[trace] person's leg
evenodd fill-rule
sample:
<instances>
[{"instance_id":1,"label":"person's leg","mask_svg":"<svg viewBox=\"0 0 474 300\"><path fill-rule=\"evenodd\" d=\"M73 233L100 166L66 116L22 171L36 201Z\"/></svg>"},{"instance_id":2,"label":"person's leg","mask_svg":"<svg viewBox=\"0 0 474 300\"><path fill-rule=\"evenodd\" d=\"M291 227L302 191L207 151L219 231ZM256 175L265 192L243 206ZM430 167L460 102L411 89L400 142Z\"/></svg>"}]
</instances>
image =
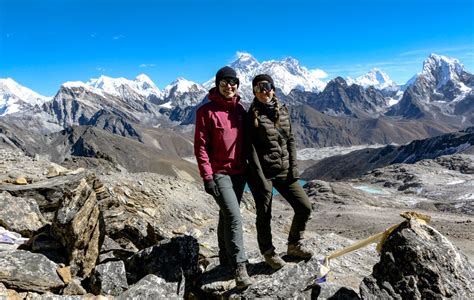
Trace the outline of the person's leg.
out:
<instances>
[{"instance_id":1,"label":"person's leg","mask_svg":"<svg viewBox=\"0 0 474 300\"><path fill-rule=\"evenodd\" d=\"M216 198L216 200L220 208L220 212L222 215L223 231L223 235L228 258L231 263L234 264L247 261L247 257L244 249L243 240L242 221L239 204L233 186L232 181L230 176L221 174L215 174L214 179L219 189L221 196Z\"/></svg>"},{"instance_id":2,"label":"person's leg","mask_svg":"<svg viewBox=\"0 0 474 300\"><path fill-rule=\"evenodd\" d=\"M233 186L234 191L239 204L240 204L243 194L245 187L246 182L247 184L247 180L246 175L232 175L231 178Z\"/></svg>"},{"instance_id":3,"label":"person's leg","mask_svg":"<svg viewBox=\"0 0 474 300\"><path fill-rule=\"evenodd\" d=\"M218 256L219 254L219 262L221 266L228 266L232 264L229 260L226 248L224 235L225 237L224 228L224 216L221 211L220 209L219 211L219 215L217 231L218 243L219 251Z\"/></svg>"},{"instance_id":4,"label":"person's leg","mask_svg":"<svg viewBox=\"0 0 474 300\"><path fill-rule=\"evenodd\" d=\"M260 185L255 181L251 178L249 178L248 183L254 199L256 207L256 221L257 239L260 251L263 254L267 252L272 251L275 249L272 242L271 223L272 213L271 215L272 203L272 181L270 180L267 181L268 184Z\"/></svg>"},{"instance_id":5,"label":"person's leg","mask_svg":"<svg viewBox=\"0 0 474 300\"><path fill-rule=\"evenodd\" d=\"M283 197L287 200L294 210L294 216L292 222L288 239L288 249L294 250L295 256L307 258L311 257L311 253L305 249L302 248L300 242L303 238L307 223L310 217L312 208L309 200L305 192L298 182L299 181L289 182L284 179L277 179L273 181L275 187Z\"/></svg>"}]
</instances>

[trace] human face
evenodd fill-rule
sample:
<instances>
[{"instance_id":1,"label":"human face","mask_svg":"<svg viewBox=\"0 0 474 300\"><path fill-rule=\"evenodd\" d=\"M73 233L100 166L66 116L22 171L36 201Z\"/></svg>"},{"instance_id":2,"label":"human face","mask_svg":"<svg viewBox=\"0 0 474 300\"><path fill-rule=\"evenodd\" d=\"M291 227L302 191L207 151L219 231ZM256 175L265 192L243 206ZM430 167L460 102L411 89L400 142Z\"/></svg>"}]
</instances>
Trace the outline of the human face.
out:
<instances>
[{"instance_id":1,"label":"human face","mask_svg":"<svg viewBox=\"0 0 474 300\"><path fill-rule=\"evenodd\" d=\"M256 98L262 103L267 103L271 101L273 99L274 95L274 90L272 86L269 90L267 85L271 84L267 81L260 81L260 83L259 81L254 89Z\"/></svg>"},{"instance_id":2,"label":"human face","mask_svg":"<svg viewBox=\"0 0 474 300\"><path fill-rule=\"evenodd\" d=\"M219 83L219 91L221 95L228 99L232 98L237 95L238 84L238 80L231 78L223 78Z\"/></svg>"}]
</instances>

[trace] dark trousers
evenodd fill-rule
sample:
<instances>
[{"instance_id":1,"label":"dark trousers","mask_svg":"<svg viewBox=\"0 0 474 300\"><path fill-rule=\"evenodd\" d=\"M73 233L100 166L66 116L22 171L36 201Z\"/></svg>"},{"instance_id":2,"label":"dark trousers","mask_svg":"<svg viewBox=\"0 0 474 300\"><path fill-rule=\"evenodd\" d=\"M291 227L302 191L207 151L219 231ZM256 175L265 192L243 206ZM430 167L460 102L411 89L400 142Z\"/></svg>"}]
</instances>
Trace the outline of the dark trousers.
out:
<instances>
[{"instance_id":1,"label":"dark trousers","mask_svg":"<svg viewBox=\"0 0 474 300\"><path fill-rule=\"evenodd\" d=\"M228 264L233 265L238 263L247 261L243 240L242 218L240 211L240 204L246 181L245 175L234 175L214 174L214 179L217 185L221 195L215 199L220 208L219 213L219 218L217 232L218 237L219 255L221 257L225 257Z\"/></svg>"},{"instance_id":2,"label":"dark trousers","mask_svg":"<svg viewBox=\"0 0 474 300\"><path fill-rule=\"evenodd\" d=\"M300 185L297 180L290 181L285 178L276 178L271 180L267 180L266 184L260 185L256 184L249 179L249 186L253 195L256 205L256 213L257 215L256 224L258 243L261 254L274 249L272 241L271 224L272 213L271 215L272 199L273 194L272 191L273 187L286 199L294 210L294 214L288 238L288 244L297 244L303 237L307 222L310 218L312 207L306 194Z\"/></svg>"}]
</instances>

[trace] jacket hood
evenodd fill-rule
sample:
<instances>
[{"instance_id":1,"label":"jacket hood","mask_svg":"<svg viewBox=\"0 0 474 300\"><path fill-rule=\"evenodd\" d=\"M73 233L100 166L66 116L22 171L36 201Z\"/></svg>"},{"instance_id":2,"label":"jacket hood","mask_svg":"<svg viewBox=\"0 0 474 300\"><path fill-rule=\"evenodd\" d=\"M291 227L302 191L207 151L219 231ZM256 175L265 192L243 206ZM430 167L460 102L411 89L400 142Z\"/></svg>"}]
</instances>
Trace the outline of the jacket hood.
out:
<instances>
[{"instance_id":1,"label":"jacket hood","mask_svg":"<svg viewBox=\"0 0 474 300\"><path fill-rule=\"evenodd\" d=\"M240 101L240 97L241 96L237 95L229 99L226 98L221 95L218 91L216 87L213 87L209 92L208 98L209 100L214 102L224 109L227 110L231 110L235 109L235 108Z\"/></svg>"}]
</instances>

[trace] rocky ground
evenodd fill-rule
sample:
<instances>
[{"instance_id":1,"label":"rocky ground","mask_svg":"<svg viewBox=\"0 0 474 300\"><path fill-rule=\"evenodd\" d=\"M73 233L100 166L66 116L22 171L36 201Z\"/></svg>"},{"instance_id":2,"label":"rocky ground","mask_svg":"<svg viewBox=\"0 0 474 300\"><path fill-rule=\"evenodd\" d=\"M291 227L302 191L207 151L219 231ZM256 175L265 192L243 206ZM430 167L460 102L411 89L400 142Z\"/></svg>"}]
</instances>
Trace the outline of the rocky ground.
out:
<instances>
[{"instance_id":1,"label":"rocky ground","mask_svg":"<svg viewBox=\"0 0 474 300\"><path fill-rule=\"evenodd\" d=\"M275 273L263 263L256 244L255 211L251 194L245 193L242 207L245 243L250 259L249 272L257 283L255 288L248 291L248 296L264 295L284 282L294 285L311 286L317 277L319 262L326 255L403 221L399 213L406 211L416 211L432 216L431 225L450 240L467 256L472 264L474 257L474 194L473 155L455 155L432 160L421 161L412 165L395 165L375 170L358 179L344 182L309 181L305 187L314 208L312 218L309 223L305 243L317 254L309 262L289 260L286 256L286 239L291 222L292 210L286 202L278 196L274 198L272 227L276 249L289 264ZM199 262L203 275L201 279L201 296L208 295L230 297L238 296L239 292L234 289L232 277L224 270L218 268L216 237L217 207L212 198L204 192L201 184L185 174L172 177L153 173L129 173L126 169L106 166L95 169L95 177L87 177L87 181L96 191L100 211L104 220L104 234L116 244L115 256L138 254L160 243L185 235L191 237L199 247ZM81 172L74 174L71 164L68 169L61 169L40 157L30 158L19 152L5 148L0 150L0 180L3 199L11 199L4 193L25 197L45 197L47 188L59 193L62 189L54 188L61 185L60 180L81 178ZM375 244L330 261L331 271L320 295L330 296L341 287L347 287L357 294L363 279L371 274L373 266L381 259L375 248ZM34 231L45 224L58 222L47 208L53 205L36 200L40 206L30 214L37 214L36 228L26 230L24 235L34 235ZM0 213L0 226L14 228L19 225L12 221ZM150 284L156 286L155 278L144 278L144 285ZM28 184L18 186L15 181L23 177ZM131 285L111 294L119 295L126 289L132 290ZM60 176L50 176L53 169L59 170ZM37 192L24 192L37 184ZM135 283L133 275L127 275L129 284ZM301 278L298 282L291 283L292 277ZM286 295L293 295L291 291L279 291ZM104 266L110 258L102 258ZM102 249L99 253L112 253ZM86 287L94 284L83 282ZM127 271L134 269L128 264ZM87 163L92 166L101 164ZM258 290L265 287L267 291ZM0 283L0 299L2 290Z\"/></svg>"}]
</instances>

